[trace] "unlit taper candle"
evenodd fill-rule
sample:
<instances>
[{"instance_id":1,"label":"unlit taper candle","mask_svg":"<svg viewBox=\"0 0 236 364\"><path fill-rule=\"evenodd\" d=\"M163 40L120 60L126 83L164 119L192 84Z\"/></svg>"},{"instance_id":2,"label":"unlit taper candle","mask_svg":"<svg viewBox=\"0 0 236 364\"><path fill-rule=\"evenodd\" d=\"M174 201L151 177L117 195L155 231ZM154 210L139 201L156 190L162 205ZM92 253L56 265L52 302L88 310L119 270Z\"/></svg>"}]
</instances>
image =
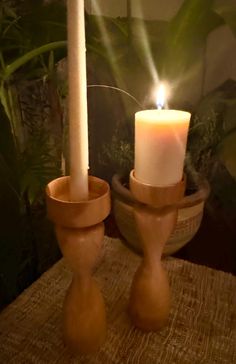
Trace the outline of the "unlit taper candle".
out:
<instances>
[{"instance_id":1,"label":"unlit taper candle","mask_svg":"<svg viewBox=\"0 0 236 364\"><path fill-rule=\"evenodd\" d=\"M69 120L70 136L69 140L70 144L70 197L71 201L78 201L88 199L88 138L87 93L86 60L85 29L84 10L84 0L67 0L67 17L68 39L68 68L69 90Z\"/></svg>"}]
</instances>

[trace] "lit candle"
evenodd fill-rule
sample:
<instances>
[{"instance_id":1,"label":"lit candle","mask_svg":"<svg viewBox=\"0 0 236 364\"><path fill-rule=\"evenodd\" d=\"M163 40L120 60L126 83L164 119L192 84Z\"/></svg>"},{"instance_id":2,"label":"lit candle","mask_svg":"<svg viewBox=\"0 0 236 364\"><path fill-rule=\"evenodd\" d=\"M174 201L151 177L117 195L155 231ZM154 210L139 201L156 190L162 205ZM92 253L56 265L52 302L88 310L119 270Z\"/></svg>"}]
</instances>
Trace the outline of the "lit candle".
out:
<instances>
[{"instance_id":1,"label":"lit candle","mask_svg":"<svg viewBox=\"0 0 236 364\"><path fill-rule=\"evenodd\" d=\"M84 12L84 0L67 0L67 16L68 38L68 70L69 92L69 124L70 132L69 136L70 148L70 197L71 201L78 201L88 199L88 134L87 111L87 88L86 65L85 27Z\"/></svg>"},{"instance_id":2,"label":"lit candle","mask_svg":"<svg viewBox=\"0 0 236 364\"><path fill-rule=\"evenodd\" d=\"M187 140L190 118L190 113L176 110L146 110L135 113L135 177L142 182L154 186L165 186L177 183L182 179ZM160 100L157 101L158 109L160 106ZM159 94L163 97L163 89ZM162 105L165 102L161 101Z\"/></svg>"}]
</instances>

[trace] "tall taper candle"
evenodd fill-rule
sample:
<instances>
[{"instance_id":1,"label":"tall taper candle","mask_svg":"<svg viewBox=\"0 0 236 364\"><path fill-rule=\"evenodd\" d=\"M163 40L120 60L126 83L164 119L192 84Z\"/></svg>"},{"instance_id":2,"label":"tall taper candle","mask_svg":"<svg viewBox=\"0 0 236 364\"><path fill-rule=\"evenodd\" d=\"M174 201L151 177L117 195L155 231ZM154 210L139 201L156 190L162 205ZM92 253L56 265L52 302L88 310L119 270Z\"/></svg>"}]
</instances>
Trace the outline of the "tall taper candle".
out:
<instances>
[{"instance_id":1,"label":"tall taper candle","mask_svg":"<svg viewBox=\"0 0 236 364\"><path fill-rule=\"evenodd\" d=\"M67 0L67 18L68 40L68 67L69 89L69 125L70 131L69 135L70 149L70 197L71 201L78 201L88 199L88 133L87 110L87 88L86 65L85 27L84 12L84 0Z\"/></svg>"}]
</instances>

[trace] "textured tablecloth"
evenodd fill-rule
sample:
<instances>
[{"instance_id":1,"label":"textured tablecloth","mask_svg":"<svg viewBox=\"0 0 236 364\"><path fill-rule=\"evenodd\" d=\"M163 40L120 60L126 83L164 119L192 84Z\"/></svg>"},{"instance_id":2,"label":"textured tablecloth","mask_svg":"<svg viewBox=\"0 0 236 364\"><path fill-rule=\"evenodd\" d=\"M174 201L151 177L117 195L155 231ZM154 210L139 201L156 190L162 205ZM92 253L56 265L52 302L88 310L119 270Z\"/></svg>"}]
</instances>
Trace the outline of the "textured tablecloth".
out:
<instances>
[{"instance_id":1,"label":"textured tablecloth","mask_svg":"<svg viewBox=\"0 0 236 364\"><path fill-rule=\"evenodd\" d=\"M62 304L65 293L71 279L71 273L66 266L63 259L56 264L0 314L0 364L14 363L18 364L37 363L48 364L52 363L115 364L128 364L177 363L182 364L207 363L232 364L236 363L236 278L229 274L186 262L178 259L170 258L164 262L169 274L172 292L172 307L168 326L158 333L143 333L131 325L126 310L131 280L139 262L140 258L130 251L117 239L105 238L104 255L95 275L102 288L107 308L108 333L106 342L99 352L92 356L85 356L73 357L63 345L61 337L61 324Z\"/></svg>"}]
</instances>

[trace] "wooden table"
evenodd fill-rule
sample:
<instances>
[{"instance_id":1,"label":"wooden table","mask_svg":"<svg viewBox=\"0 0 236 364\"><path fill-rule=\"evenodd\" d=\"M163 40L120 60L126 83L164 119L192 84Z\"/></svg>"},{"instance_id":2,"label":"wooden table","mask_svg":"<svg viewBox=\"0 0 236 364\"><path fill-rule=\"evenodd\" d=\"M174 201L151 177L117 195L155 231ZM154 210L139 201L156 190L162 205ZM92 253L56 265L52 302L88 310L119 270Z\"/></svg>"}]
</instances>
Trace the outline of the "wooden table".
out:
<instances>
[{"instance_id":1,"label":"wooden table","mask_svg":"<svg viewBox=\"0 0 236 364\"><path fill-rule=\"evenodd\" d=\"M172 306L169 323L165 329L158 333L143 333L132 326L126 311L130 285L134 272L138 265L140 258L126 248L119 240L105 237L104 254L95 275L103 291L107 308L108 330L106 343L99 352L92 356L73 357L63 345L61 337L61 313L63 298L71 278L71 273L66 266L63 259L56 264L37 281L24 292L0 314L0 364L14 363L19 364L37 363L48 364L52 363L117 364L150 364L155 363L168 364L192 364L196 363L213 364L232 364L236 362L236 278L229 274L174 258L167 259L164 263L169 274L172 292Z\"/></svg>"}]
</instances>

